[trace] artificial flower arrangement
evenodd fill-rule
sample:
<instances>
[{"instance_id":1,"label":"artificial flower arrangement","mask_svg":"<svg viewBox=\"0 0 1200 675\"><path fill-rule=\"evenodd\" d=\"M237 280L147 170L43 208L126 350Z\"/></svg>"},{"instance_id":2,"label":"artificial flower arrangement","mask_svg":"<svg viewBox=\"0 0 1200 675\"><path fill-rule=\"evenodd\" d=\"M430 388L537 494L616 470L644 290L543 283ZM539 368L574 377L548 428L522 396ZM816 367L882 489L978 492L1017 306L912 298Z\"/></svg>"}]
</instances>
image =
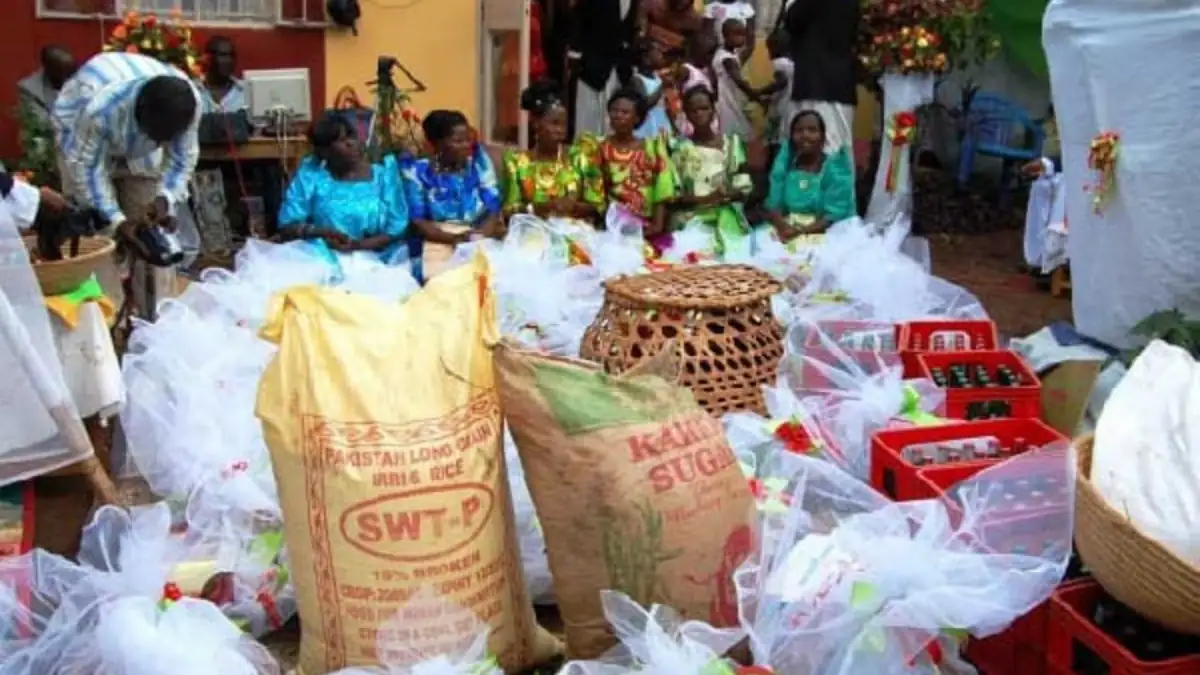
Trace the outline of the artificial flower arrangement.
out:
<instances>
[{"instance_id":1,"label":"artificial flower arrangement","mask_svg":"<svg viewBox=\"0 0 1200 675\"><path fill-rule=\"evenodd\" d=\"M1000 45L991 31L986 12L986 0L862 0L862 17L858 52L861 65L869 75L876 76L885 72L905 74L910 73L942 73L970 63L980 63L994 57Z\"/></svg>"},{"instance_id":2,"label":"artificial flower arrangement","mask_svg":"<svg viewBox=\"0 0 1200 675\"><path fill-rule=\"evenodd\" d=\"M203 76L203 62L192 41L191 28L182 21L178 13L173 13L169 21L160 20L154 13L140 14L132 11L127 13L123 21L112 30L103 48L107 52L123 51L127 53L144 55L173 66L194 77Z\"/></svg>"},{"instance_id":3,"label":"artificial flower arrangement","mask_svg":"<svg viewBox=\"0 0 1200 675\"><path fill-rule=\"evenodd\" d=\"M33 185L50 187L56 189L60 187L53 131L48 118L35 112L26 104L20 104L17 111L19 142L21 156L16 166L18 170L16 176Z\"/></svg>"}]
</instances>

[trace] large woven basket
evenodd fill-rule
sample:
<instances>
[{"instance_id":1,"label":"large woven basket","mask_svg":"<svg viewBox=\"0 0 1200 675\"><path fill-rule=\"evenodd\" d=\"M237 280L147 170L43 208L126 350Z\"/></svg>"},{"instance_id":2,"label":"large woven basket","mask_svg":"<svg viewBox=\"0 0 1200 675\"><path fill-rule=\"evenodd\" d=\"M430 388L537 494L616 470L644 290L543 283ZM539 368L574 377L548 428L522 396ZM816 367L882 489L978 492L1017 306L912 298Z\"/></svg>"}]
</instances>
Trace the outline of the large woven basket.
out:
<instances>
[{"instance_id":1,"label":"large woven basket","mask_svg":"<svg viewBox=\"0 0 1200 675\"><path fill-rule=\"evenodd\" d=\"M77 256L67 257L69 252L64 249L64 259L57 261L39 261L34 254L37 248L36 237L25 237L24 241L33 261L33 267L43 295L48 296L60 295L74 290L87 280L113 253L116 244L112 239L102 236L80 238Z\"/></svg>"},{"instance_id":2,"label":"large woven basket","mask_svg":"<svg viewBox=\"0 0 1200 675\"><path fill-rule=\"evenodd\" d=\"M762 387L776 381L778 364L783 352L783 330L771 311L770 300L782 287L768 275L752 267L739 265L678 267L650 274L617 278L606 283L605 305L585 333L581 345L582 357L602 364L609 372L620 373L659 351L667 341L676 341L680 346L681 384L691 389L700 405L716 416L735 411L750 411L765 415Z\"/></svg>"},{"instance_id":3,"label":"large woven basket","mask_svg":"<svg viewBox=\"0 0 1200 675\"><path fill-rule=\"evenodd\" d=\"M1182 560L1160 544L1141 533L1125 516L1111 507L1090 481L1093 436L1088 435L1075 442L1077 464L1075 541L1082 561L1105 590L1115 598L1143 616L1177 632L1200 636L1200 570Z\"/></svg>"}]
</instances>

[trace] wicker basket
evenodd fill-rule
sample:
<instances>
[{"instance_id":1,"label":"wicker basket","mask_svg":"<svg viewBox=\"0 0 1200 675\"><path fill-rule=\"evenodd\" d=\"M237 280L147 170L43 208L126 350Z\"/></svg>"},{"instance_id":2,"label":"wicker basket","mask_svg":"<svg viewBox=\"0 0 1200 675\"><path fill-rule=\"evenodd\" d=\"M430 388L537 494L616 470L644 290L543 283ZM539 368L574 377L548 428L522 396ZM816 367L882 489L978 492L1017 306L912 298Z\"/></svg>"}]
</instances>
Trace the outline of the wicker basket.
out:
<instances>
[{"instance_id":1,"label":"wicker basket","mask_svg":"<svg viewBox=\"0 0 1200 675\"><path fill-rule=\"evenodd\" d=\"M1127 518L1109 505L1090 481L1093 436L1088 434L1075 442L1077 467L1075 540L1082 561L1105 590L1115 598L1143 616L1177 632L1200 636L1200 570L1186 563L1163 546L1140 532Z\"/></svg>"},{"instance_id":2,"label":"wicker basket","mask_svg":"<svg viewBox=\"0 0 1200 675\"><path fill-rule=\"evenodd\" d=\"M64 259L57 261L39 261L34 256L37 246L36 237L25 237L24 241L33 261L33 267L43 295L48 296L60 295L74 290L87 280L112 256L115 244L112 239L102 236L80 238L78 252L75 257L66 257L69 253L64 249Z\"/></svg>"},{"instance_id":3,"label":"wicker basket","mask_svg":"<svg viewBox=\"0 0 1200 675\"><path fill-rule=\"evenodd\" d=\"M770 298L782 288L769 275L749 266L723 265L680 267L645 275L623 277L606 282L605 304L582 338L581 356L601 364L610 372L619 373L659 351L667 341L679 342L681 355L681 384L691 389L700 405L716 416L735 411L751 411L766 415L761 387L776 382L778 364L783 353L782 328L771 312Z\"/></svg>"}]
</instances>

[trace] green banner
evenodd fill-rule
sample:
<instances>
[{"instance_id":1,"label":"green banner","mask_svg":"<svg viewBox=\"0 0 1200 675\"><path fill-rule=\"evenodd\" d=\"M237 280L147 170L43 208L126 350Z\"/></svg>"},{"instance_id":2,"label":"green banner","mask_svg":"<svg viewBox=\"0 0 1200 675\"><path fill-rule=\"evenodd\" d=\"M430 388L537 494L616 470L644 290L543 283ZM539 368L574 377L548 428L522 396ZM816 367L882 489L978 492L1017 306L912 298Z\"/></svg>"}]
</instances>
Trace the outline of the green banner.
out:
<instances>
[{"instance_id":1,"label":"green banner","mask_svg":"<svg viewBox=\"0 0 1200 675\"><path fill-rule=\"evenodd\" d=\"M987 4L992 26L1001 41L1006 52L1016 61L1043 80L1048 80L1048 73L1042 43L1042 19L1049 0L992 0Z\"/></svg>"}]
</instances>

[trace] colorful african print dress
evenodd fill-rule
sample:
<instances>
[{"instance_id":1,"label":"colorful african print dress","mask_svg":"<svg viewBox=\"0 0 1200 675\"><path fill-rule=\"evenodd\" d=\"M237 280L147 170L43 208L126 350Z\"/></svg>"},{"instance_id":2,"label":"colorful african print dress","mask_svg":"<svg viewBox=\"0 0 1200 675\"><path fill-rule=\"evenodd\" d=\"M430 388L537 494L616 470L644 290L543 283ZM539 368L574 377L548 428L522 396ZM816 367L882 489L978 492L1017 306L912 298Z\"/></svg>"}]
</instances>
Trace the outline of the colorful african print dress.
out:
<instances>
[{"instance_id":1,"label":"colorful african print dress","mask_svg":"<svg viewBox=\"0 0 1200 675\"><path fill-rule=\"evenodd\" d=\"M402 174L411 220L422 220L436 222L449 232L459 232L477 228L490 216L501 211L500 194L493 165L482 145L477 144L473 158L457 171L446 170L433 158L408 159L404 164ZM414 273L418 279L429 278L442 268L452 255L453 247L442 244L424 242L418 238L412 238L409 249L414 262Z\"/></svg>"},{"instance_id":2,"label":"colorful african print dress","mask_svg":"<svg viewBox=\"0 0 1200 675\"><path fill-rule=\"evenodd\" d=\"M558 199L572 199L585 202L585 184L587 179L589 154L594 156L595 147L588 150L578 145L563 147L557 160L538 160L529 152L508 150L503 157L504 175L502 190L505 215L533 214L536 206L548 203ZM572 249L571 241L583 238L595 230L593 223L576 217L553 216L539 223L539 228L518 232L514 228L509 232L520 234L530 248L561 249L562 253L569 256Z\"/></svg>"},{"instance_id":3,"label":"colorful african print dress","mask_svg":"<svg viewBox=\"0 0 1200 675\"><path fill-rule=\"evenodd\" d=\"M608 139L597 143L593 162L589 162L588 180L585 186L585 198L602 212L614 207L619 217L638 220L643 225L651 219L657 206L673 198L675 194L675 182L666 141L660 138L643 139L630 149L617 148Z\"/></svg>"},{"instance_id":4,"label":"colorful african print dress","mask_svg":"<svg viewBox=\"0 0 1200 675\"><path fill-rule=\"evenodd\" d=\"M718 148L698 144L688 139L678 140L672 154L673 165L677 174L679 194L692 197L706 197L723 188L727 193L748 196L754 186L746 169L746 150L740 137L730 134L722 137L722 146ZM735 202L729 204L702 206L692 210L677 211L673 217L674 228L691 227L706 230L712 237L711 250L720 257L745 257L751 254L750 228L745 216L742 203Z\"/></svg>"}]
</instances>

